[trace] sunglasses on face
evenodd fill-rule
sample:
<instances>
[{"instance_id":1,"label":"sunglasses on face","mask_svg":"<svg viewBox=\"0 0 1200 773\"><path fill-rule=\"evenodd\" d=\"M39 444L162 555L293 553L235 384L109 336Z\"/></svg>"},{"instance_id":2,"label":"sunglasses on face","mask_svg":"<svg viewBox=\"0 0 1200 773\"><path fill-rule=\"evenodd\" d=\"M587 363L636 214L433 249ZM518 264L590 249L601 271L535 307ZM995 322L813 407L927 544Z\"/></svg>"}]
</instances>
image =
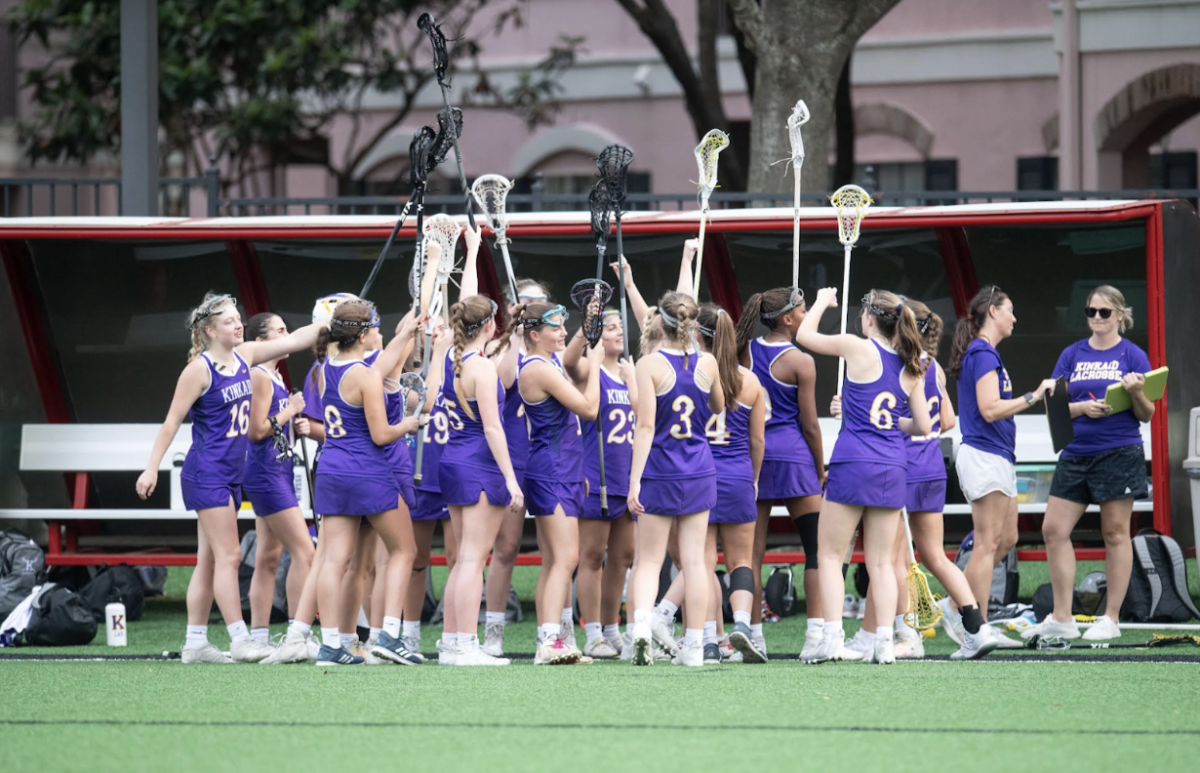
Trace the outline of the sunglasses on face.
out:
<instances>
[{"instance_id":1,"label":"sunglasses on face","mask_svg":"<svg viewBox=\"0 0 1200 773\"><path fill-rule=\"evenodd\" d=\"M1100 318L1106 320L1110 318L1113 312L1113 309L1107 308L1101 308L1087 307L1085 311L1087 318L1094 318L1099 314Z\"/></svg>"},{"instance_id":2,"label":"sunglasses on face","mask_svg":"<svg viewBox=\"0 0 1200 773\"><path fill-rule=\"evenodd\" d=\"M548 302L548 295L544 294L528 294L522 293L518 295L518 301L523 303L540 302Z\"/></svg>"}]
</instances>

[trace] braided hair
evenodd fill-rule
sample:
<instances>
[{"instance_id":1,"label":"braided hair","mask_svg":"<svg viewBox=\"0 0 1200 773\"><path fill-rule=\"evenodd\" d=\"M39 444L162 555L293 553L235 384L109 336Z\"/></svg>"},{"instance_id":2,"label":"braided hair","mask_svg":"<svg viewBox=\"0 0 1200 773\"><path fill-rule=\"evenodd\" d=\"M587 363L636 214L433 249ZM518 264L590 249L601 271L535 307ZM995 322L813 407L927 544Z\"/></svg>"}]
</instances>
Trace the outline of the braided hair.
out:
<instances>
[{"instance_id":1,"label":"braided hair","mask_svg":"<svg viewBox=\"0 0 1200 773\"><path fill-rule=\"evenodd\" d=\"M461 390L460 378L462 373L463 353L470 344L483 333L488 322L494 319L497 311L496 303L486 296L477 294L464 298L450 307L450 325L454 338L452 350L454 380L453 387L460 406L467 416L473 420L476 418ZM507 338L501 341L499 349L492 356L498 356L507 345Z\"/></svg>"}]
</instances>

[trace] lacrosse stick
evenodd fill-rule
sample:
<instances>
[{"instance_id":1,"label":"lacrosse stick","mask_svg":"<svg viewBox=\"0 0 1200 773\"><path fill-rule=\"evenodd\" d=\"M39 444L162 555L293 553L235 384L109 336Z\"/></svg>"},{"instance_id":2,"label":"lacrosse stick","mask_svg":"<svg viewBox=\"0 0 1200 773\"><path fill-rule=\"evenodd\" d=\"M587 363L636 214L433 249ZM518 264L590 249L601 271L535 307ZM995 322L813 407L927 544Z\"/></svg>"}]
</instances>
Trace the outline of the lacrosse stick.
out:
<instances>
[{"instance_id":1,"label":"lacrosse stick","mask_svg":"<svg viewBox=\"0 0 1200 773\"><path fill-rule=\"evenodd\" d=\"M472 193L477 204L487 220L489 226L496 235L496 244L500 247L510 287L513 302L516 303L518 293L515 276L508 249L509 240L506 235L507 223L505 208L506 197L512 186L511 181L501 175L489 174L477 178L472 187Z\"/></svg>"},{"instance_id":2,"label":"lacrosse stick","mask_svg":"<svg viewBox=\"0 0 1200 773\"><path fill-rule=\"evenodd\" d=\"M618 255L618 281L622 327L626 332L628 328L626 289L624 284L625 272L625 257L623 252L622 211L621 205L627 195L627 171L634 158L633 151L624 145L615 144L607 147L600 153L597 162L601 178L606 184L612 210L615 217ZM628 336L624 340L624 357L629 358Z\"/></svg>"},{"instance_id":3,"label":"lacrosse stick","mask_svg":"<svg viewBox=\"0 0 1200 773\"><path fill-rule=\"evenodd\" d=\"M596 181L589 195L588 201L591 215L591 228L596 241L596 247L598 256L597 269L597 280L602 278L604 259L610 227L611 204L608 189L603 180L601 179Z\"/></svg>"},{"instance_id":4,"label":"lacrosse stick","mask_svg":"<svg viewBox=\"0 0 1200 773\"><path fill-rule=\"evenodd\" d=\"M422 204L427 181L429 155L435 140L435 135L429 127L423 126L414 135L410 145L409 152L411 193L395 225L373 267L358 297L366 297L395 239L405 222L414 204L419 208ZM412 292L412 296L416 301L417 295ZM415 285L420 285L419 276Z\"/></svg>"},{"instance_id":5,"label":"lacrosse stick","mask_svg":"<svg viewBox=\"0 0 1200 773\"><path fill-rule=\"evenodd\" d=\"M1150 640L1143 642L1130 643L1116 642L1091 642L1075 643L1062 638L1034 636L1026 642L1025 648L1041 650L1057 650L1062 651L1074 649L1149 649L1185 645L1200 647L1200 636L1190 635L1171 635L1155 634Z\"/></svg>"},{"instance_id":6,"label":"lacrosse stick","mask_svg":"<svg viewBox=\"0 0 1200 773\"><path fill-rule=\"evenodd\" d=\"M301 437L298 442L299 458L305 469L305 480L309 498L310 510L315 513L315 496L311 468L308 462L305 438ZM292 390L292 394L302 394L303 390L296 388ZM292 426L294 432L294 423Z\"/></svg>"},{"instance_id":7,"label":"lacrosse stick","mask_svg":"<svg viewBox=\"0 0 1200 773\"><path fill-rule=\"evenodd\" d=\"M867 209L874 202L862 187L847 185L840 188L831 195L830 200L837 211L838 219L838 239L844 247L844 266L841 303L841 334L845 335L847 331L848 298L851 261L851 253L859 237L861 224ZM840 395L845 371L845 358L839 358L838 381L838 393Z\"/></svg>"},{"instance_id":8,"label":"lacrosse stick","mask_svg":"<svg viewBox=\"0 0 1200 773\"><path fill-rule=\"evenodd\" d=\"M612 287L601 279L582 279L572 287L571 296L583 318L583 334L589 345L593 348L600 339L603 329L604 306L611 298L613 291ZM598 458L599 462L600 500L602 518L607 519L609 510L608 506L606 477L604 459L604 437L601 415L595 419L599 452Z\"/></svg>"},{"instance_id":9,"label":"lacrosse stick","mask_svg":"<svg viewBox=\"0 0 1200 773\"><path fill-rule=\"evenodd\" d=\"M910 627L922 631L934 628L941 619L942 614L929 587L928 580L916 560L912 539L907 509L901 510L907 543L909 566L906 579L908 604L904 619Z\"/></svg>"},{"instance_id":10,"label":"lacrosse stick","mask_svg":"<svg viewBox=\"0 0 1200 773\"><path fill-rule=\"evenodd\" d=\"M699 172L699 180L701 212L701 218L699 234L699 245L696 258L694 289L694 297L698 302L701 277L706 225L709 211L709 200L713 191L717 186L717 157L729 144L729 136L719 129L713 129L707 133L696 147L694 153Z\"/></svg>"},{"instance_id":11,"label":"lacrosse stick","mask_svg":"<svg viewBox=\"0 0 1200 773\"><path fill-rule=\"evenodd\" d=\"M448 60L445 35L430 13L424 13L418 18L417 27L429 37L433 51L433 67L443 98L444 114L452 114L453 110L449 99L450 81L447 76ZM464 207L472 230L476 229L471 201L471 189L467 183L458 140L461 123L461 119L455 127L454 122L448 122L455 130L450 133L460 180L464 194ZM442 122L441 113L438 122Z\"/></svg>"},{"instance_id":12,"label":"lacrosse stick","mask_svg":"<svg viewBox=\"0 0 1200 773\"><path fill-rule=\"evenodd\" d=\"M420 287L418 304L419 318L426 320L423 356L414 363L420 368L420 376L423 380L431 367L430 356L433 314L429 313L430 306L434 293L438 275L434 261L441 262L440 243L434 248L426 251L427 256L422 275L423 282ZM425 439L427 432L427 422L420 422L417 437L417 455L415 463L414 482L419 485L422 480L422 469ZM419 335L421 330L419 325L418 332L413 335Z\"/></svg>"},{"instance_id":13,"label":"lacrosse stick","mask_svg":"<svg viewBox=\"0 0 1200 773\"><path fill-rule=\"evenodd\" d=\"M792 287L799 287L799 255L800 233L801 183L801 175L802 167L805 157L801 128L810 119L810 113L804 101L800 99L794 107L787 124L792 154L792 161L795 180L794 185L793 265Z\"/></svg>"},{"instance_id":14,"label":"lacrosse stick","mask_svg":"<svg viewBox=\"0 0 1200 773\"><path fill-rule=\"evenodd\" d=\"M455 255L457 244L463 230L462 226L453 218L448 215L440 213L428 219L423 225L425 239L438 243L441 248L441 255L437 265L437 292L432 299L429 314L431 318L442 312L448 321L449 312L448 293L448 284L449 278L455 267Z\"/></svg>"}]
</instances>

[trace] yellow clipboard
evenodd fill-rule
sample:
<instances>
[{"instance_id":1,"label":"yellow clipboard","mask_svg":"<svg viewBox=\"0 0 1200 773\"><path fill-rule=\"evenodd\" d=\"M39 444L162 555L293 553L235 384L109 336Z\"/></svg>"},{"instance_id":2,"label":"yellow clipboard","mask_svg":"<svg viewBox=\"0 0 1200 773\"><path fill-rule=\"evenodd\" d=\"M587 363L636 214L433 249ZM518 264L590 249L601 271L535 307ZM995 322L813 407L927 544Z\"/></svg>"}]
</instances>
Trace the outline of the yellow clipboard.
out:
<instances>
[{"instance_id":1,"label":"yellow clipboard","mask_svg":"<svg viewBox=\"0 0 1200 773\"><path fill-rule=\"evenodd\" d=\"M1169 368L1165 366L1145 374L1145 383L1142 391L1151 402L1155 402L1161 399L1165 392ZM1119 383L1114 383L1107 388L1104 402L1113 408L1112 413L1118 413L1132 408L1132 399L1124 387Z\"/></svg>"}]
</instances>

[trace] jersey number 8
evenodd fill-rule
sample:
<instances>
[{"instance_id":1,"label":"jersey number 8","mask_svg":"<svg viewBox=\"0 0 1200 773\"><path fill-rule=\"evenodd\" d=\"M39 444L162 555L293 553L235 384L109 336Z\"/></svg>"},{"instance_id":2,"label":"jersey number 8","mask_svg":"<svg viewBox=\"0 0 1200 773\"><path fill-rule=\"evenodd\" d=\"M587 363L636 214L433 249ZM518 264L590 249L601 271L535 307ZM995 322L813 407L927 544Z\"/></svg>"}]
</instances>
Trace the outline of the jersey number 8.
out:
<instances>
[{"instance_id":1,"label":"jersey number 8","mask_svg":"<svg viewBox=\"0 0 1200 773\"><path fill-rule=\"evenodd\" d=\"M343 420L335 405L326 406L325 413L326 436L330 438L341 438L346 436L347 432L343 424Z\"/></svg>"}]
</instances>

